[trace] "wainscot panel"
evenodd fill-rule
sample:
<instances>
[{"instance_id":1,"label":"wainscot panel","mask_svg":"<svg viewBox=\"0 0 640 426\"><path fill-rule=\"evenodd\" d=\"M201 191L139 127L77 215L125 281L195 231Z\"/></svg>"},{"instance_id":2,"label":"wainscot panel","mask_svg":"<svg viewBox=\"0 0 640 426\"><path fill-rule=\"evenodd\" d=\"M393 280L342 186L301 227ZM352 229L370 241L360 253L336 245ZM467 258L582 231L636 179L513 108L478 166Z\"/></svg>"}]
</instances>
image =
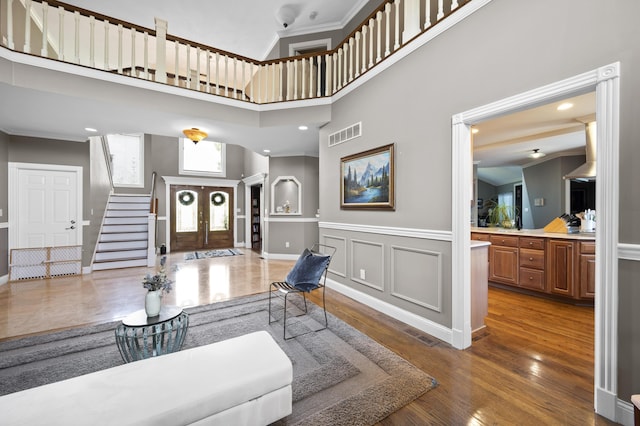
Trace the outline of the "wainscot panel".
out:
<instances>
[{"instance_id":1,"label":"wainscot panel","mask_svg":"<svg viewBox=\"0 0 640 426\"><path fill-rule=\"evenodd\" d=\"M324 240L320 243L330 246L335 247L336 251L331 261L329 272L338 276L345 278L347 277L347 242L346 238L332 235L324 235Z\"/></svg>"},{"instance_id":2,"label":"wainscot panel","mask_svg":"<svg viewBox=\"0 0 640 426\"><path fill-rule=\"evenodd\" d=\"M383 244L377 242L351 239L351 279L356 282L362 284L380 291L384 291L384 262L385 256Z\"/></svg>"},{"instance_id":3,"label":"wainscot panel","mask_svg":"<svg viewBox=\"0 0 640 426\"><path fill-rule=\"evenodd\" d=\"M442 312L442 291L443 287L442 274L442 253L432 251L396 246L391 246L391 295L400 298L438 312Z\"/></svg>"}]
</instances>

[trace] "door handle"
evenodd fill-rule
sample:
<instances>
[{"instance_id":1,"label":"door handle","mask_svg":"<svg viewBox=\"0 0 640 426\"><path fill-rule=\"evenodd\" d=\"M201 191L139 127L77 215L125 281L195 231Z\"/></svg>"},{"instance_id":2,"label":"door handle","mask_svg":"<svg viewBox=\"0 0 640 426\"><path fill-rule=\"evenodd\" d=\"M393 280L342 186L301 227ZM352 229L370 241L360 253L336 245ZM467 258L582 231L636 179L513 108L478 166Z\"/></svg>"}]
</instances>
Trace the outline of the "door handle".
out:
<instances>
[{"instance_id":1,"label":"door handle","mask_svg":"<svg viewBox=\"0 0 640 426\"><path fill-rule=\"evenodd\" d=\"M66 230L70 230L75 229L75 226L73 225L70 227L64 229Z\"/></svg>"},{"instance_id":2,"label":"door handle","mask_svg":"<svg viewBox=\"0 0 640 426\"><path fill-rule=\"evenodd\" d=\"M208 245L208 221L205 221L204 233L205 237L205 245Z\"/></svg>"}]
</instances>

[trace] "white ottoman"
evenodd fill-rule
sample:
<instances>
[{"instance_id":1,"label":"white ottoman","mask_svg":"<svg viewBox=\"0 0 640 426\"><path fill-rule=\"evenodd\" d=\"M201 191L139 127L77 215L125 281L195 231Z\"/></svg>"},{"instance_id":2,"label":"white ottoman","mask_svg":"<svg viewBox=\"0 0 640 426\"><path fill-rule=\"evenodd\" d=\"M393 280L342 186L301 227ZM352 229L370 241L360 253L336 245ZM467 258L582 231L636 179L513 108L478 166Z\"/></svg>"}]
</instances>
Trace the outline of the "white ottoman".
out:
<instances>
[{"instance_id":1,"label":"white ottoman","mask_svg":"<svg viewBox=\"0 0 640 426\"><path fill-rule=\"evenodd\" d=\"M0 397L1 424L6 425L172 425L187 424L210 425L266 425L290 414L292 409L292 362L267 332L261 331L220 342L127 364Z\"/></svg>"}]
</instances>

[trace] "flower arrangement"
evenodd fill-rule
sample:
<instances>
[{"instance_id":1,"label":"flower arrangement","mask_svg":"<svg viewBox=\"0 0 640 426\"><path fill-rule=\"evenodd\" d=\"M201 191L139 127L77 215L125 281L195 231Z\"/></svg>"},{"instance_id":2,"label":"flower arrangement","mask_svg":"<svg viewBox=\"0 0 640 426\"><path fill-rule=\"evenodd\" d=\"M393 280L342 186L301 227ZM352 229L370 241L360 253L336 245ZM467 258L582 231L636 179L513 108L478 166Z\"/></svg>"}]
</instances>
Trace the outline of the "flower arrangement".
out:
<instances>
[{"instance_id":1,"label":"flower arrangement","mask_svg":"<svg viewBox=\"0 0 640 426\"><path fill-rule=\"evenodd\" d=\"M163 256L160 261L160 269L156 275L147 274L143 279L143 287L150 291L161 291L169 293L172 288L172 281L167 278L165 266L166 260L166 256Z\"/></svg>"}]
</instances>

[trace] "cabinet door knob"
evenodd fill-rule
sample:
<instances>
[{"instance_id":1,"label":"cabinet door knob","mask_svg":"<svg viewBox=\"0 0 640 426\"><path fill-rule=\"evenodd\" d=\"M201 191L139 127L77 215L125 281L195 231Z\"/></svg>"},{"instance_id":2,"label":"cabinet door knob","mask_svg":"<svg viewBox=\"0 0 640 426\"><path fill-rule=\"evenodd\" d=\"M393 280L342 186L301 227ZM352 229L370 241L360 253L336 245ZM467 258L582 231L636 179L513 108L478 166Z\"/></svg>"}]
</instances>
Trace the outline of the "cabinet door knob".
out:
<instances>
[{"instance_id":1,"label":"cabinet door knob","mask_svg":"<svg viewBox=\"0 0 640 426\"><path fill-rule=\"evenodd\" d=\"M533 261L533 258L531 257L528 259L531 261Z\"/></svg>"},{"instance_id":2,"label":"cabinet door knob","mask_svg":"<svg viewBox=\"0 0 640 426\"><path fill-rule=\"evenodd\" d=\"M530 275L529 280L533 280L533 277L531 276Z\"/></svg>"},{"instance_id":3,"label":"cabinet door knob","mask_svg":"<svg viewBox=\"0 0 640 426\"><path fill-rule=\"evenodd\" d=\"M530 244L531 247L533 244L533 242L528 243Z\"/></svg>"}]
</instances>

